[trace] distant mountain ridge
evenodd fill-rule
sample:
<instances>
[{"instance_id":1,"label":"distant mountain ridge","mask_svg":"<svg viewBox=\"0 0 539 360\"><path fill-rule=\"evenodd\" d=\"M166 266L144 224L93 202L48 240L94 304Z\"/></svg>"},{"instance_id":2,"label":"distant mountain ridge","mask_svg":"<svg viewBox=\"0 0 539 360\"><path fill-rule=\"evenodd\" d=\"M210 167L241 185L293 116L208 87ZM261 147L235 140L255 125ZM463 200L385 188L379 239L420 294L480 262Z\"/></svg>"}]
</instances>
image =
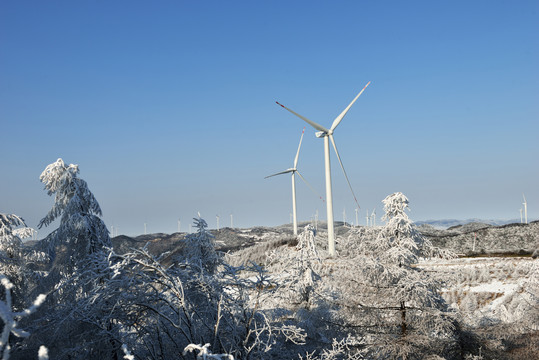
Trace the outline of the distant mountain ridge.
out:
<instances>
[{"instance_id":1,"label":"distant mountain ridge","mask_svg":"<svg viewBox=\"0 0 539 360\"><path fill-rule=\"evenodd\" d=\"M481 223L481 224L498 226L510 224L515 223L520 223L520 219L511 219L507 220L491 219L486 220L484 219L471 218L471 219L460 220L456 219L449 219L431 220L419 221L413 222L418 226L427 224L438 228L442 228L446 229L451 227L473 223ZM533 220L529 220L530 223Z\"/></svg>"}]
</instances>

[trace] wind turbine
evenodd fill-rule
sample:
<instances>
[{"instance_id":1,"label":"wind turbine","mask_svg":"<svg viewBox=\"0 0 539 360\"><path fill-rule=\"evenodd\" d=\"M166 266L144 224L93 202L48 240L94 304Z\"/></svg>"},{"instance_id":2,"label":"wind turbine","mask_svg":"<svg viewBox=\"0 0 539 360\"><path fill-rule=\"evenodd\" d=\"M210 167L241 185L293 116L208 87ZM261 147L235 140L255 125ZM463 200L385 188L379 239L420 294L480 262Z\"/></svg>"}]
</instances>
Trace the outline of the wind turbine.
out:
<instances>
[{"instance_id":1,"label":"wind turbine","mask_svg":"<svg viewBox=\"0 0 539 360\"><path fill-rule=\"evenodd\" d=\"M360 209L356 208L355 209L356 225L357 228L359 226L358 219L358 210Z\"/></svg>"},{"instance_id":2,"label":"wind turbine","mask_svg":"<svg viewBox=\"0 0 539 360\"><path fill-rule=\"evenodd\" d=\"M304 127L301 135L299 144L292 168L264 177L266 178L273 177L273 176L291 173L292 189L292 207L293 213L292 211L291 218L293 223L293 227L294 235L296 236L298 235L297 216L296 190L295 181L295 174L297 173L300 177L311 189L314 193L314 190L306 180L300 173L297 169L297 165L303 137L304 135L305 127Z\"/></svg>"},{"instance_id":3,"label":"wind turbine","mask_svg":"<svg viewBox=\"0 0 539 360\"><path fill-rule=\"evenodd\" d=\"M376 226L376 209L375 207L371 215L371 224L372 226Z\"/></svg>"},{"instance_id":4,"label":"wind turbine","mask_svg":"<svg viewBox=\"0 0 539 360\"><path fill-rule=\"evenodd\" d=\"M524 209L520 208L520 223L523 223L523 210Z\"/></svg>"},{"instance_id":5,"label":"wind turbine","mask_svg":"<svg viewBox=\"0 0 539 360\"><path fill-rule=\"evenodd\" d=\"M357 204L357 199L352 189L337 149L333 135L335 129L340 123L351 107L370 83L369 81L365 86L347 107L335 119L329 129L326 128L306 118L281 104L277 102L277 104L303 120L319 131L315 135L320 138L324 138L324 150L325 168L326 188L327 210L328 245L329 256L335 256L334 224L331 178L331 170L330 159L329 142L331 141L344 174Z\"/></svg>"},{"instance_id":6,"label":"wind turbine","mask_svg":"<svg viewBox=\"0 0 539 360\"><path fill-rule=\"evenodd\" d=\"M218 232L219 230L219 219L220 219L219 215L216 215L217 229Z\"/></svg>"},{"instance_id":7,"label":"wind turbine","mask_svg":"<svg viewBox=\"0 0 539 360\"><path fill-rule=\"evenodd\" d=\"M366 213L366 225L368 228L369 224L369 217L370 219L369 213L367 208Z\"/></svg>"},{"instance_id":8,"label":"wind turbine","mask_svg":"<svg viewBox=\"0 0 539 360\"><path fill-rule=\"evenodd\" d=\"M522 203L524 206L524 215L525 223L528 224L527 207L527 202L525 197L523 193L523 198L524 202Z\"/></svg>"}]
</instances>

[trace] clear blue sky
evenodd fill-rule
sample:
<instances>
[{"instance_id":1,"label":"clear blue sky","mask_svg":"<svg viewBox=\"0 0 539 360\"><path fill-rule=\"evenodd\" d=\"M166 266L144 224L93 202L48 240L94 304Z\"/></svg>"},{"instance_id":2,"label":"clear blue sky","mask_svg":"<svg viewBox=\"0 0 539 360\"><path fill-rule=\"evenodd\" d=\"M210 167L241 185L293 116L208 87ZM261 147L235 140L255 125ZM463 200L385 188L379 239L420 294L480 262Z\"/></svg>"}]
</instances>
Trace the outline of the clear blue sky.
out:
<instances>
[{"instance_id":1,"label":"clear blue sky","mask_svg":"<svg viewBox=\"0 0 539 360\"><path fill-rule=\"evenodd\" d=\"M276 100L327 127L368 81L373 81L335 131L336 142L361 206L360 221L364 223L364 211L375 207L380 215L382 198L398 190L409 196L413 220L453 218L517 218L525 192L531 218L539 218L539 2L534 1L136 1L0 1L0 212L19 214L34 228L53 204L39 180L40 171L59 157L80 166L81 174L101 204L106 224L128 235L142 234L146 222L148 232L175 232L180 217L184 232L198 210L213 228L218 213L226 226L233 212L235 226L276 225L288 222L291 208L289 175L264 180L266 175L291 167L304 122L275 104ZM307 126L298 168L320 193L324 193L323 148L313 129ZM352 221L355 205L332 153L335 218L341 221L343 208ZM325 219L325 205L298 181L298 218L306 221L319 209L320 219Z\"/></svg>"}]
</instances>

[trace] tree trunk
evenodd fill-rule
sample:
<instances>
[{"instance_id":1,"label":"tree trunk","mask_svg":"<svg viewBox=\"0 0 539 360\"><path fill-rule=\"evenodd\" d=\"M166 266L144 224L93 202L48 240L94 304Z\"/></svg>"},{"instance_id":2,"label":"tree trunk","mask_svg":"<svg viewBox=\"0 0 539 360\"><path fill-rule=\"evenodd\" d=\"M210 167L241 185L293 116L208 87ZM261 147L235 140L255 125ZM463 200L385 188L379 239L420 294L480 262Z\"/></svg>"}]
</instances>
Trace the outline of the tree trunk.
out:
<instances>
[{"instance_id":1,"label":"tree trunk","mask_svg":"<svg viewBox=\"0 0 539 360\"><path fill-rule=\"evenodd\" d=\"M401 301L400 303L401 321L401 336L404 337L406 336L407 332L406 313L405 301Z\"/></svg>"}]
</instances>

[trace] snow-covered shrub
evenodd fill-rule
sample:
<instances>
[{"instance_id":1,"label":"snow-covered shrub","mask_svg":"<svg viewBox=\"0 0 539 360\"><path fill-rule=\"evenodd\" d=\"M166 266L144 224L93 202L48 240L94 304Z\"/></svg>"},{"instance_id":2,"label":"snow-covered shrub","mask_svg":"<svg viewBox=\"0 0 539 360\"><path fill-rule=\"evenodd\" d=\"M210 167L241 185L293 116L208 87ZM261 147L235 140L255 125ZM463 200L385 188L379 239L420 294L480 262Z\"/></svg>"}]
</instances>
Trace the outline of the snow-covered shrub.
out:
<instances>
[{"instance_id":1,"label":"snow-covered shrub","mask_svg":"<svg viewBox=\"0 0 539 360\"><path fill-rule=\"evenodd\" d=\"M111 251L105 261L94 253L92 257L94 263L79 273L77 282L82 283L90 279L99 279L88 293L81 295L76 304L70 304L70 311L60 323L48 324L42 331L52 331L61 324L84 323L84 327L78 327L78 332L69 334L69 339L56 339L51 350L55 358L79 359L120 357L124 345L135 358L163 359L178 358L193 359L193 354L180 355L189 344L210 344L212 350L220 354L229 354L238 359L264 358L264 354L279 351L275 344L286 339L299 342L303 339L301 330L287 324L282 324L260 311L260 300L265 293L271 291L271 283L262 269L256 266L236 268L223 264L223 271L212 274L202 271L195 271L185 266L166 266L161 263L162 258L154 258L145 248L120 255Z\"/></svg>"},{"instance_id":2,"label":"snow-covered shrub","mask_svg":"<svg viewBox=\"0 0 539 360\"><path fill-rule=\"evenodd\" d=\"M39 274L31 270L29 265L36 263L42 264L49 259L43 252L25 249L21 239L31 236L34 230L26 226L23 219L17 215L0 213L0 274L4 274L15 286L17 293L11 295L14 296L14 303L15 308L23 307L29 290L39 281Z\"/></svg>"}]
</instances>

